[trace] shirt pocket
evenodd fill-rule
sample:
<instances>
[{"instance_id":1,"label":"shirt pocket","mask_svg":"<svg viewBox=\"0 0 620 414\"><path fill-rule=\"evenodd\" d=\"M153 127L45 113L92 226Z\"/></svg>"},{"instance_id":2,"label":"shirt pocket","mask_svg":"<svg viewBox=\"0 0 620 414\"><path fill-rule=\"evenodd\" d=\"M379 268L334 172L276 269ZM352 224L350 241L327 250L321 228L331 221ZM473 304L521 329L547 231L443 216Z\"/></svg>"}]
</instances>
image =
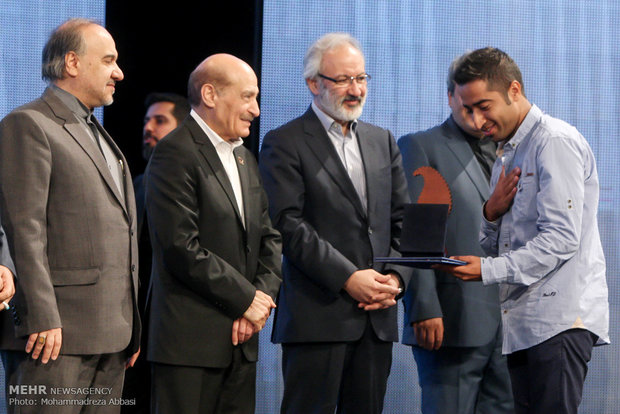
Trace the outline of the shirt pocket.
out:
<instances>
[{"instance_id":1,"label":"shirt pocket","mask_svg":"<svg viewBox=\"0 0 620 414\"><path fill-rule=\"evenodd\" d=\"M536 202L537 204L538 182L536 175L525 175L527 176L521 177L517 185L517 192L514 198L512 209L513 217L517 220L536 220L537 216L538 216Z\"/></svg>"}]
</instances>

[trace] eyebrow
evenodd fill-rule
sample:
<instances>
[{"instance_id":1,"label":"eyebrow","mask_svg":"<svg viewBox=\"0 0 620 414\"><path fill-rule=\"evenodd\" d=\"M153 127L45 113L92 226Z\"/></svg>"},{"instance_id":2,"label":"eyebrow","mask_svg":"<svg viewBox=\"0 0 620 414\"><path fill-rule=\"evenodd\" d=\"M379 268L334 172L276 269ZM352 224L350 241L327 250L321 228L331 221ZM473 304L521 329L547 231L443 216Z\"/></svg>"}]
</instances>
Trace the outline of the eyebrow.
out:
<instances>
[{"instance_id":1,"label":"eyebrow","mask_svg":"<svg viewBox=\"0 0 620 414\"><path fill-rule=\"evenodd\" d=\"M475 106L479 106L485 103L492 101L491 99L482 99L470 105L462 104L462 106L468 109L470 109Z\"/></svg>"}]
</instances>

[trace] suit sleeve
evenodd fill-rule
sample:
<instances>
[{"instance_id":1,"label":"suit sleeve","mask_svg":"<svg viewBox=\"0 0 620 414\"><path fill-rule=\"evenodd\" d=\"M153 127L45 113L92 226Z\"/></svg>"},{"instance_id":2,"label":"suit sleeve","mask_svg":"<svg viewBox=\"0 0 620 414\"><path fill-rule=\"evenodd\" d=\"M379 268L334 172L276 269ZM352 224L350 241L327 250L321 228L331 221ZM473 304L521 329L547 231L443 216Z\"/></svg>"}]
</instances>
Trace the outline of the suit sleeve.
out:
<instances>
[{"instance_id":1,"label":"suit sleeve","mask_svg":"<svg viewBox=\"0 0 620 414\"><path fill-rule=\"evenodd\" d=\"M409 321L414 322L443 316L437 292L436 278L433 270L419 269L413 269L413 274L404 299L406 306L405 308L408 313ZM414 177L413 172L418 168L422 166L432 166L424 149L418 142L415 135L411 134L400 138L398 142L403 159L403 163L405 174L407 178L409 192L411 199L415 202L421 192L424 185L423 177L419 176Z\"/></svg>"},{"instance_id":2,"label":"suit sleeve","mask_svg":"<svg viewBox=\"0 0 620 414\"><path fill-rule=\"evenodd\" d=\"M282 279L281 275L282 247L282 241L280 233L273 227L269 216L267 196L264 190L260 191L261 209L261 238L256 275L253 284L256 289L268 294L276 301L277 296Z\"/></svg>"},{"instance_id":3,"label":"suit sleeve","mask_svg":"<svg viewBox=\"0 0 620 414\"><path fill-rule=\"evenodd\" d=\"M294 137L286 136L277 131L269 131L263 141L259 166L270 205L269 209L274 225L282 234L284 254L289 261L307 277L335 294L339 294L345 282L358 268L327 241L320 237L314 227L304 218L305 198L305 181L312 178L304 176L303 165L297 150Z\"/></svg>"},{"instance_id":4,"label":"suit sleeve","mask_svg":"<svg viewBox=\"0 0 620 414\"><path fill-rule=\"evenodd\" d=\"M254 299L256 288L236 268L214 253L201 246L199 238L199 218L200 208L196 192L199 184L199 173L195 154L187 150L175 141L168 140L158 145L151 158L146 175L146 197L147 215L152 240L162 251L164 266L176 279L211 303L216 305L233 320L242 316ZM215 237L225 237L225 235L215 235Z\"/></svg>"},{"instance_id":5,"label":"suit sleeve","mask_svg":"<svg viewBox=\"0 0 620 414\"><path fill-rule=\"evenodd\" d=\"M19 275L16 288L20 303L21 324L16 327L16 335L21 336L54 328L62 327L47 258L47 206L52 164L50 147L45 132L29 114L20 112L7 115L0 125L0 208L7 237L13 247L15 268Z\"/></svg>"},{"instance_id":6,"label":"suit sleeve","mask_svg":"<svg viewBox=\"0 0 620 414\"><path fill-rule=\"evenodd\" d=\"M391 171L392 176L391 203L391 227L390 231L391 240L390 257L401 257L400 246L404 209L405 204L411 201L407 189L407 183L404 172L401 153L390 131L388 137L390 149ZM399 275L404 290L406 290L411 278L412 268L395 264L391 264L384 269L383 273L394 272ZM401 293L396 299L400 299L405 293Z\"/></svg>"},{"instance_id":7,"label":"suit sleeve","mask_svg":"<svg viewBox=\"0 0 620 414\"><path fill-rule=\"evenodd\" d=\"M14 275L16 274L13 262L11 258L6 236L2 227L0 223L0 265L7 267L12 273Z\"/></svg>"}]
</instances>

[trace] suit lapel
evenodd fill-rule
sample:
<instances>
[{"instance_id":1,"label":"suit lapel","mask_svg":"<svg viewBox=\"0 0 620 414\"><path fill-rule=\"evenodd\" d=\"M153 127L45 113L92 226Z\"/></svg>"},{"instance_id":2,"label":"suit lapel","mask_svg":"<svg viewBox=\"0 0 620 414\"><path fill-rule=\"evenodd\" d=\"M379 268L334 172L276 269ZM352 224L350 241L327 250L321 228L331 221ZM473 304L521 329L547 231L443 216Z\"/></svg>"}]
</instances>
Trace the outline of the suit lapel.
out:
<instances>
[{"instance_id":1,"label":"suit lapel","mask_svg":"<svg viewBox=\"0 0 620 414\"><path fill-rule=\"evenodd\" d=\"M358 121L357 130L357 136L365 171L366 183L367 190L368 216L373 218L374 214L374 210L377 201L377 197L384 193L385 189L379 187L379 180L375 180L375 177L381 168L381 164L382 160L373 155L380 152L377 146L377 141L373 140L365 123Z\"/></svg>"},{"instance_id":2,"label":"suit lapel","mask_svg":"<svg viewBox=\"0 0 620 414\"><path fill-rule=\"evenodd\" d=\"M355 207L363 218L366 216L359 197L348 174L347 173L332 143L318 118L310 107L304 117L304 128L306 144L315 155L324 168L341 189L343 193Z\"/></svg>"},{"instance_id":3,"label":"suit lapel","mask_svg":"<svg viewBox=\"0 0 620 414\"><path fill-rule=\"evenodd\" d=\"M242 154L242 148L236 148L234 151L235 158L240 179L241 189L242 193L245 223L245 228L247 232L249 230L250 216L250 210L252 206L252 202L249 191L250 187L250 179L246 161L244 156Z\"/></svg>"},{"instance_id":4,"label":"suit lapel","mask_svg":"<svg viewBox=\"0 0 620 414\"><path fill-rule=\"evenodd\" d=\"M56 97L52 91L48 89L44 93L43 98L50 107L56 116L64 121L63 127L84 151L92 161L102 177L104 181L119 203L127 215L127 208L125 203L113 178L101 151L73 113ZM116 154L120 154L120 151L111 138L100 125L99 130ZM121 155L119 158L123 159Z\"/></svg>"},{"instance_id":5,"label":"suit lapel","mask_svg":"<svg viewBox=\"0 0 620 414\"><path fill-rule=\"evenodd\" d=\"M203 156L209 169L211 170L228 198L237 216L240 223L241 223L241 217L230 181L215 148L206 134L198 124L192 117L188 117L186 124L191 134L198 146L200 152ZM243 180L242 182L242 190L243 188Z\"/></svg>"},{"instance_id":6,"label":"suit lapel","mask_svg":"<svg viewBox=\"0 0 620 414\"><path fill-rule=\"evenodd\" d=\"M458 134L462 139L449 138L445 141L447 146L461 165L477 189L483 200L486 200L489 196L489 184L472 150L467 141L467 138L462 133L460 129L455 125L451 117L442 126L451 132L443 134L448 137Z\"/></svg>"}]
</instances>

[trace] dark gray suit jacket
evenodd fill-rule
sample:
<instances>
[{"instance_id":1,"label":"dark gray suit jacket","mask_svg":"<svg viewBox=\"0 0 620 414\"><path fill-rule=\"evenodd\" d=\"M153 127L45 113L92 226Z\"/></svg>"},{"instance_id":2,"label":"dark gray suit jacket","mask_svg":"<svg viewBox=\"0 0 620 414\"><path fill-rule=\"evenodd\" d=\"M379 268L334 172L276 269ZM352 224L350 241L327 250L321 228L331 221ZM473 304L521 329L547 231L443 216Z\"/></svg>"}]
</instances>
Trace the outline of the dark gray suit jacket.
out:
<instances>
[{"instance_id":1,"label":"dark gray suit jacket","mask_svg":"<svg viewBox=\"0 0 620 414\"><path fill-rule=\"evenodd\" d=\"M3 229L0 223L0 265L4 266L11 270L11 272L15 275L14 265L10 255L10 253L7 241L6 236Z\"/></svg>"},{"instance_id":2,"label":"dark gray suit jacket","mask_svg":"<svg viewBox=\"0 0 620 414\"><path fill-rule=\"evenodd\" d=\"M135 203L131 179L124 157L107 133L101 128L102 135L125 166L123 180L125 196L123 200L99 149L83 126L69 108L48 88L42 97L11 112L0 122L0 207L4 227L17 273L16 294L13 300L18 317L15 327L16 337L24 337L35 332L61 327L63 334L61 354L100 354L123 351L131 343L130 351L137 350L140 327L136 304L137 280L137 246L135 234Z\"/></svg>"},{"instance_id":3,"label":"dark gray suit jacket","mask_svg":"<svg viewBox=\"0 0 620 414\"><path fill-rule=\"evenodd\" d=\"M413 172L421 166L430 166L438 170L447 182L451 192L453 207L448 219L446 245L447 255L471 255L484 256L478 241L481 217L481 206L489 196L489 184L464 135L451 118L442 124L426 131L404 136L398 140L412 200L416 201L424 185L422 176L413 177ZM403 344L416 344L411 322L437 317L443 317L444 327L444 346L472 347L489 343L495 336L499 328L500 316L498 285L484 287L482 282L464 282L449 274L430 270L416 270L404 299L405 307L405 324L403 334Z\"/></svg>"},{"instance_id":4,"label":"dark gray suit jacket","mask_svg":"<svg viewBox=\"0 0 620 414\"><path fill-rule=\"evenodd\" d=\"M268 133L263 141L259 166L270 202L270 213L275 226L283 235L283 283L278 300L272 338L275 343L353 341L362 337L369 314L373 329L382 341L398 341L397 306L383 310L367 312L358 308L357 302L342 289L345 282L356 270L372 268L382 273L386 270L382 264L373 264L373 256L398 256L403 207L408 198L399 150L390 132L367 123L358 122L357 133L366 176L368 204L366 213L350 179L325 130L311 107L304 115ZM408 268L392 267L407 283L410 272Z\"/></svg>"},{"instance_id":5,"label":"dark gray suit jacket","mask_svg":"<svg viewBox=\"0 0 620 414\"><path fill-rule=\"evenodd\" d=\"M250 305L258 288L275 299L281 282L281 237L272 226L268 214L267 199L262 186L255 158L244 146L239 147L234 150L240 178L244 205L245 227L242 222L231 184L214 147L206 134L192 117L188 116L182 124L158 143L145 172L147 216L153 249L152 290L150 304L148 359L155 362L176 365L222 368L230 364L233 352L232 327L234 320L242 316ZM256 361L258 354L258 334L241 346L248 361Z\"/></svg>"}]
</instances>

